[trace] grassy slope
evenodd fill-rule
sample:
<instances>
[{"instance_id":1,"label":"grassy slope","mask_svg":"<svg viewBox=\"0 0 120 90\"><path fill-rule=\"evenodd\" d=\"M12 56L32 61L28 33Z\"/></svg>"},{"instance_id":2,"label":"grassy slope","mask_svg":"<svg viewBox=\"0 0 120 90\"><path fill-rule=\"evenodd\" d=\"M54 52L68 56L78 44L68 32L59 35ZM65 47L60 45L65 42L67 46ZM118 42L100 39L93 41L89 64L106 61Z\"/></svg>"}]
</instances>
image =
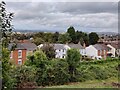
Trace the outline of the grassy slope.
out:
<instances>
[{"instance_id":1,"label":"grassy slope","mask_svg":"<svg viewBox=\"0 0 120 90\"><path fill-rule=\"evenodd\" d=\"M88 81L84 82L70 83L67 85L63 85L57 86L45 87L48 88L115 88L112 84L112 82L116 82L117 84L118 80L117 78L110 78L108 79L99 81L97 80Z\"/></svg>"}]
</instances>

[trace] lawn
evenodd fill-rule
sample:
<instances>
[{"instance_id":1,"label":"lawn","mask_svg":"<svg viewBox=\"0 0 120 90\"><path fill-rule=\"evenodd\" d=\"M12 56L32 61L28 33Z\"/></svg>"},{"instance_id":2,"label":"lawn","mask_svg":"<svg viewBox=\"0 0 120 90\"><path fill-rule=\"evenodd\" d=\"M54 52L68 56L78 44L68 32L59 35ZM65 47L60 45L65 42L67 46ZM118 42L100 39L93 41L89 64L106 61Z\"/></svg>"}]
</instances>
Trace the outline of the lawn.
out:
<instances>
[{"instance_id":1,"label":"lawn","mask_svg":"<svg viewBox=\"0 0 120 90\"><path fill-rule=\"evenodd\" d=\"M70 83L66 85L53 86L47 87L45 88L117 88L117 86L113 86L112 82L113 83L118 83L118 79L116 78L108 78L110 79L102 80L95 80L83 82Z\"/></svg>"}]
</instances>

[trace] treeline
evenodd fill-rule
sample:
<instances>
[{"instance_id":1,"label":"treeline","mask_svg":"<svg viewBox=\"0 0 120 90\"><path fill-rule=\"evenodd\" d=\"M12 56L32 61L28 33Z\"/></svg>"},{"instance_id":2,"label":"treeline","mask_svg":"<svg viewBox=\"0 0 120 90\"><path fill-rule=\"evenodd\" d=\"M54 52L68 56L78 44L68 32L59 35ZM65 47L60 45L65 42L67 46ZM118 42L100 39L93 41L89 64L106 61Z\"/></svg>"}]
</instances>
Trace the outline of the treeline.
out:
<instances>
[{"instance_id":1,"label":"treeline","mask_svg":"<svg viewBox=\"0 0 120 90\"><path fill-rule=\"evenodd\" d=\"M37 45L39 45L43 43L63 43L61 44L71 43L78 44L80 42L83 46L84 42L87 47L89 44L96 44L99 39L98 35L94 32L92 32L88 34L84 32L80 31L76 31L73 26L70 26L65 33L62 34L58 32L53 33L49 33L39 32L31 34L25 34L27 35L23 34L14 34L11 36L14 40L15 37L17 40L21 40L33 38L32 42L36 44Z\"/></svg>"},{"instance_id":2,"label":"treeline","mask_svg":"<svg viewBox=\"0 0 120 90\"><path fill-rule=\"evenodd\" d=\"M76 44L80 42L82 45L85 43L87 47L89 44L96 44L99 39L98 35L94 32L88 34L84 32L80 31L77 31L73 28L75 27L70 26L67 30L68 31L63 34L59 33L60 32L51 33L47 33L41 32L34 34L33 34L32 38L33 36L33 41L36 45L40 45L39 44L48 42L51 43L61 43L65 44L68 43L72 43Z\"/></svg>"}]
</instances>

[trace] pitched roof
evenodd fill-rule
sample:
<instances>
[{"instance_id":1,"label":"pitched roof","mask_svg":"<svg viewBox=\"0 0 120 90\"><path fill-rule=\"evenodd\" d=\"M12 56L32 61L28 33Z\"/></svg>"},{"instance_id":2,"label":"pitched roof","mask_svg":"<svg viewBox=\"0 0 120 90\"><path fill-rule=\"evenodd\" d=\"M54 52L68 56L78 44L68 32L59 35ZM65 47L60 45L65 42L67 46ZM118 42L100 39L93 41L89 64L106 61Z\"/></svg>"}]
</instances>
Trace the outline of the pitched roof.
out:
<instances>
[{"instance_id":1,"label":"pitched roof","mask_svg":"<svg viewBox=\"0 0 120 90\"><path fill-rule=\"evenodd\" d=\"M32 51L34 50L38 47L33 43L27 42L25 43L17 43L16 45L16 49L15 47L16 51L18 49L27 49L25 50ZM14 44L12 43L10 43L8 47L9 50L11 50L11 49Z\"/></svg>"},{"instance_id":2,"label":"pitched roof","mask_svg":"<svg viewBox=\"0 0 120 90\"><path fill-rule=\"evenodd\" d=\"M66 44L54 44L54 49L65 49L64 45Z\"/></svg>"},{"instance_id":3,"label":"pitched roof","mask_svg":"<svg viewBox=\"0 0 120 90\"><path fill-rule=\"evenodd\" d=\"M29 51L32 51L36 49L38 47L33 43L28 42L26 43L19 43L17 44L17 48L26 49Z\"/></svg>"},{"instance_id":4,"label":"pitched roof","mask_svg":"<svg viewBox=\"0 0 120 90\"><path fill-rule=\"evenodd\" d=\"M54 47L54 49L65 49L65 44L49 44L49 45ZM47 45L48 44L43 44L43 46Z\"/></svg>"},{"instance_id":5,"label":"pitched roof","mask_svg":"<svg viewBox=\"0 0 120 90\"><path fill-rule=\"evenodd\" d=\"M80 44L69 44L67 45L71 48L80 49L84 49L84 47Z\"/></svg>"},{"instance_id":6,"label":"pitched roof","mask_svg":"<svg viewBox=\"0 0 120 90\"><path fill-rule=\"evenodd\" d=\"M110 48L103 44L96 44L92 46L98 50L108 50Z\"/></svg>"}]
</instances>

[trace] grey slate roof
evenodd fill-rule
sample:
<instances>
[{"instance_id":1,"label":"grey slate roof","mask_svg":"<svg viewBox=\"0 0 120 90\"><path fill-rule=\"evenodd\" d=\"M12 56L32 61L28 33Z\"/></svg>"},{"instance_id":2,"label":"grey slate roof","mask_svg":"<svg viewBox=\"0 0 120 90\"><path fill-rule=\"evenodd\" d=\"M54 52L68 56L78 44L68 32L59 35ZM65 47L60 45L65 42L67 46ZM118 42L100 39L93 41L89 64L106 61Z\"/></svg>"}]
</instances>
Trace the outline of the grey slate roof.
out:
<instances>
[{"instance_id":1,"label":"grey slate roof","mask_svg":"<svg viewBox=\"0 0 120 90\"><path fill-rule=\"evenodd\" d=\"M66 44L54 44L54 49L65 49L64 45Z\"/></svg>"},{"instance_id":2,"label":"grey slate roof","mask_svg":"<svg viewBox=\"0 0 120 90\"><path fill-rule=\"evenodd\" d=\"M25 50L31 51L35 50L37 47L34 43L27 42L25 43L17 43L17 45L15 49L27 49ZM8 47L9 50L11 50L13 43L10 43Z\"/></svg>"},{"instance_id":3,"label":"grey slate roof","mask_svg":"<svg viewBox=\"0 0 120 90\"><path fill-rule=\"evenodd\" d=\"M18 43L17 46L16 50L17 49L27 49L28 51L32 51L36 49L38 47L33 43Z\"/></svg>"},{"instance_id":4,"label":"grey slate roof","mask_svg":"<svg viewBox=\"0 0 120 90\"><path fill-rule=\"evenodd\" d=\"M65 49L64 45L66 44L49 44L49 45L54 47L54 49ZM43 44L43 46L44 46L48 44Z\"/></svg>"},{"instance_id":5,"label":"grey slate roof","mask_svg":"<svg viewBox=\"0 0 120 90\"><path fill-rule=\"evenodd\" d=\"M67 45L71 48L80 49L84 49L84 47L80 44L69 44Z\"/></svg>"},{"instance_id":6,"label":"grey slate roof","mask_svg":"<svg viewBox=\"0 0 120 90\"><path fill-rule=\"evenodd\" d=\"M98 50L108 50L110 48L103 44L96 44L92 46L94 47Z\"/></svg>"}]
</instances>

